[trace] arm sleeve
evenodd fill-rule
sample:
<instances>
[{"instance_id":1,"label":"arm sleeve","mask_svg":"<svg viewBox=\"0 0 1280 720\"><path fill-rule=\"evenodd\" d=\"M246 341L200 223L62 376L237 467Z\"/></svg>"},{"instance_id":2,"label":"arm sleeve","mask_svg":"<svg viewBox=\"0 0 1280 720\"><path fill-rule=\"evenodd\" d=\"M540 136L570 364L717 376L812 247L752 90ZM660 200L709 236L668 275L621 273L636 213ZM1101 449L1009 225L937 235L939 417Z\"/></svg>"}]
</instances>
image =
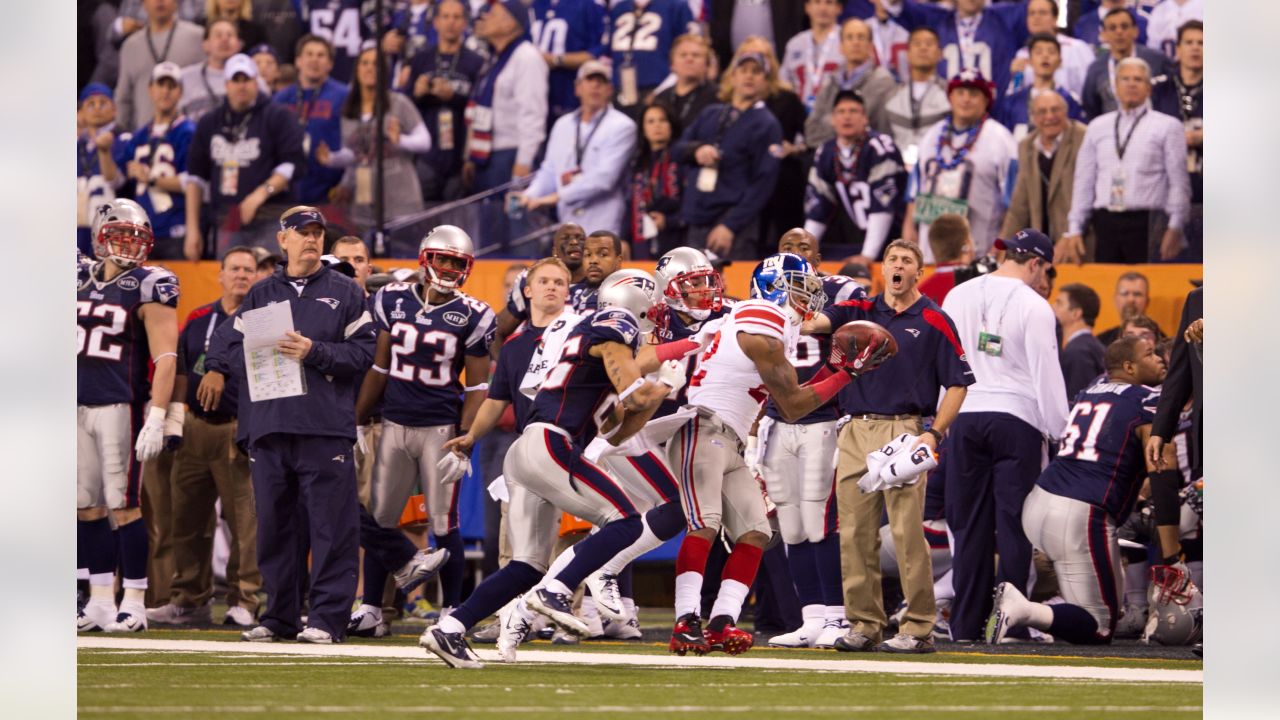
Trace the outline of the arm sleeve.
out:
<instances>
[{"instance_id":1,"label":"arm sleeve","mask_svg":"<svg viewBox=\"0 0 1280 720\"><path fill-rule=\"evenodd\" d=\"M1055 318L1047 302L1037 295L1021 293L1030 306L1026 319L1025 342L1030 374L1039 399L1042 423L1041 431L1055 440L1061 437L1066 425L1068 412L1065 384L1060 364L1055 328Z\"/></svg>"},{"instance_id":2,"label":"arm sleeve","mask_svg":"<svg viewBox=\"0 0 1280 720\"><path fill-rule=\"evenodd\" d=\"M579 203L587 201L594 197L607 194L619 187L636 143L636 125L628 118L614 118L620 120L604 141L598 153L594 153L589 163L585 161L580 175L559 192L560 201L566 203ZM612 111L604 119L609 120L613 115Z\"/></svg>"},{"instance_id":3,"label":"arm sleeve","mask_svg":"<svg viewBox=\"0 0 1280 720\"><path fill-rule=\"evenodd\" d=\"M207 183L211 181L212 169L212 163L210 152L211 132L207 129L211 126L201 124L196 127L191 139L187 155L187 173L191 176Z\"/></svg>"},{"instance_id":4,"label":"arm sleeve","mask_svg":"<svg viewBox=\"0 0 1280 720\"><path fill-rule=\"evenodd\" d=\"M288 111L272 112L271 125L271 134L273 142L276 146L273 150L274 161L271 166L276 167L287 164L292 164L295 169L300 169L304 171L307 164L307 158L303 150L303 130Z\"/></svg>"},{"instance_id":5,"label":"arm sleeve","mask_svg":"<svg viewBox=\"0 0 1280 720\"><path fill-rule=\"evenodd\" d=\"M516 90L516 102L520 119L520 135L515 163L531 166L540 146L546 138L546 120L548 108L548 67L536 51L520 64Z\"/></svg>"},{"instance_id":6,"label":"arm sleeve","mask_svg":"<svg viewBox=\"0 0 1280 720\"><path fill-rule=\"evenodd\" d=\"M1095 178L1098 171L1096 145L1094 138L1093 125L1086 133L1077 157L1073 186L1071 209L1068 218L1068 235L1081 235L1090 216L1094 202Z\"/></svg>"},{"instance_id":7,"label":"arm sleeve","mask_svg":"<svg viewBox=\"0 0 1280 720\"><path fill-rule=\"evenodd\" d=\"M1187 169L1187 150L1185 134L1180 125L1169 123L1170 129L1163 138L1163 160L1170 185L1165 210L1169 217L1169 228L1179 230L1183 228L1189 214L1190 196L1190 181Z\"/></svg>"},{"instance_id":8,"label":"arm sleeve","mask_svg":"<svg viewBox=\"0 0 1280 720\"><path fill-rule=\"evenodd\" d=\"M1203 314L1194 312L1190 298L1184 306L1178 329L1175 336L1167 375L1161 386L1161 394L1157 412L1152 424L1152 434L1160 437L1166 441L1170 441L1176 433L1180 414L1193 392L1193 381L1190 355L1192 351L1185 339L1184 334L1188 325Z\"/></svg>"},{"instance_id":9,"label":"arm sleeve","mask_svg":"<svg viewBox=\"0 0 1280 720\"><path fill-rule=\"evenodd\" d=\"M548 139L547 148L540 163L534 172L529 186L524 189L524 196L531 198L536 198L548 195L556 190L558 170L556 160L559 154L559 148L564 142L562 129L565 123L557 122L552 128Z\"/></svg>"},{"instance_id":10,"label":"arm sleeve","mask_svg":"<svg viewBox=\"0 0 1280 720\"><path fill-rule=\"evenodd\" d=\"M702 138L704 134L704 125L709 122L708 118L712 116L709 108L704 108L690 125L683 132L681 136L672 148L671 157L677 162L684 164L696 165L694 153L704 142Z\"/></svg>"},{"instance_id":11,"label":"arm sleeve","mask_svg":"<svg viewBox=\"0 0 1280 720\"><path fill-rule=\"evenodd\" d=\"M923 318L942 335L942 340L937 343L937 353L935 358L936 378L938 385L942 387L963 387L973 384L976 380L969 364L953 320L942 311L930 308L923 311Z\"/></svg>"},{"instance_id":12,"label":"arm sleeve","mask_svg":"<svg viewBox=\"0 0 1280 720\"><path fill-rule=\"evenodd\" d=\"M216 371L226 376L234 374L242 377L244 373L242 324L240 318L240 314L257 307L257 299L251 288L232 322L225 321L218 324L211 338L205 361L207 370Z\"/></svg>"}]
</instances>

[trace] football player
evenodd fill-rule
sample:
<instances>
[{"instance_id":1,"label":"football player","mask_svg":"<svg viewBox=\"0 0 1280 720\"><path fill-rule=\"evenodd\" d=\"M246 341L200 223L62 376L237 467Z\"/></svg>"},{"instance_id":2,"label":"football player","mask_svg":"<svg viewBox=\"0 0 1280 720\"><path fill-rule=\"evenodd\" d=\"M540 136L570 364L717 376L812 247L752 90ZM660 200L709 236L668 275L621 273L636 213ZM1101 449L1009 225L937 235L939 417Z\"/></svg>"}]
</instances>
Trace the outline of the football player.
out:
<instances>
[{"instance_id":1,"label":"football player","mask_svg":"<svg viewBox=\"0 0 1280 720\"><path fill-rule=\"evenodd\" d=\"M140 473L142 464L159 454L165 436L180 435L186 407L181 402L171 403L176 368L178 280L169 270L142 265L154 241L148 216L136 202L121 199L100 206L93 223L93 249L98 262L79 265L77 308L77 373L78 397L77 470L78 545L83 564L90 572L90 600L78 614L77 631L137 632L147 629L144 601L147 580L148 538L140 507ZM113 536L109 510L117 527L124 595L117 612L114 593L117 537ZM154 375L148 380L148 363L154 363Z\"/></svg>"},{"instance_id":2,"label":"football player","mask_svg":"<svg viewBox=\"0 0 1280 720\"><path fill-rule=\"evenodd\" d=\"M844 630L845 616L841 581L839 536L836 528L834 481L838 413L834 399L791 424L782 418L775 401L767 404L755 436L748 440L747 460L757 460L770 499L777 507L777 519L802 612L803 624L797 630L770 638L769 645L784 647L831 647ZM803 335L797 340L793 360L798 382L806 382L821 370L830 354L830 334ZM802 228L787 231L779 241L778 252L797 254L816 268L821 259L817 237ZM835 275L820 278L825 298L824 308L843 301L868 297L860 285L845 276Z\"/></svg>"},{"instance_id":3,"label":"football player","mask_svg":"<svg viewBox=\"0 0 1280 720\"><path fill-rule=\"evenodd\" d=\"M571 274L570 287L570 307L575 291L579 293L586 273L583 264L583 257L586 233L581 226L573 223L564 223L557 228L552 238L552 256L562 261ZM526 292L527 271L521 273L512 287L505 306L498 314L496 319L497 333L499 344L529 318L528 299Z\"/></svg>"},{"instance_id":4,"label":"football player","mask_svg":"<svg viewBox=\"0 0 1280 720\"><path fill-rule=\"evenodd\" d=\"M490 346L494 335L494 314L488 305L460 292L474 264L474 247L471 238L459 228L444 224L433 229L420 243L421 283L392 283L379 290L373 301L378 333L374 364L366 376L357 401L357 425L364 425L381 399L383 423L370 494L369 511L378 525L396 534L403 508L417 486L425 496L432 534L443 554L417 555L397 572L397 584L404 588L401 578L415 563L439 566L445 611L460 604L465 564L464 548L458 525L459 484L445 485L440 481L437 467L457 429L467 432L488 386ZM356 632L377 631L381 623L381 600L387 574L397 568L386 567L375 552L366 552L364 562L364 602L350 620ZM461 383L464 368L468 385ZM401 535L402 545L412 544Z\"/></svg>"},{"instance_id":5,"label":"football player","mask_svg":"<svg viewBox=\"0 0 1280 720\"><path fill-rule=\"evenodd\" d=\"M1057 455L1041 475L1023 507L1022 524L1032 544L1052 560L1064 603L1052 605L1031 602L1010 582L996 586L994 643L1001 642L1012 627L1029 626L1075 644L1110 643L1120 614L1123 587L1116 527L1129 516L1147 475L1160 471L1144 459L1142 451L1150 434L1159 392L1148 386L1161 384L1167 368L1149 340L1125 336L1108 347L1106 355L1107 380L1085 389L1077 396ZM1186 576L1185 565L1179 561L1178 525L1157 527L1166 565L1153 568L1153 575ZM1165 463L1177 466L1173 449L1164 451Z\"/></svg>"},{"instance_id":6,"label":"football player","mask_svg":"<svg viewBox=\"0 0 1280 720\"><path fill-rule=\"evenodd\" d=\"M771 533L761 489L744 462L741 449L764 402L772 395L782 418L792 423L831 400L853 378L853 372L819 372L803 387L787 354L795 347L799 325L822 309L824 301L821 282L809 262L795 254L776 254L765 259L752 271L750 300L738 303L721 322L709 346L699 356L687 398L698 414L678 431L668 446L669 465L676 469L689 528L676 559L676 620L669 648L678 654L719 650L735 655L751 648L752 636L735 625ZM735 544L723 570L723 579L704 634L699 610L703 574L711 544L723 525ZM867 369L882 361L887 346L872 343L855 360Z\"/></svg>"}]
</instances>

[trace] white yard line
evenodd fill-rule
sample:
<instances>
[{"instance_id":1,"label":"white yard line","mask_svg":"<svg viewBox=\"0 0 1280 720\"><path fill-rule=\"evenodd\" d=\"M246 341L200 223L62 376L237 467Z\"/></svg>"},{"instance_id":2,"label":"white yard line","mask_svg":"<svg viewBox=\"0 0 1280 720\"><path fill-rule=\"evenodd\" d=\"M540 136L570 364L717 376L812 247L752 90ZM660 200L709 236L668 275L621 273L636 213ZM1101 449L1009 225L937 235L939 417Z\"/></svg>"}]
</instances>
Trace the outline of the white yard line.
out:
<instances>
[{"instance_id":1,"label":"white yard line","mask_svg":"<svg viewBox=\"0 0 1280 720\"><path fill-rule=\"evenodd\" d=\"M935 675L1106 680L1113 681L1203 683L1203 670L1189 670L1104 667L863 660L821 660L802 658L755 658L748 656L725 656L687 657L588 652L522 650L519 654L520 664L620 665L642 667L688 667L722 669L750 668L754 669ZM240 655L272 655L417 660L436 664L438 660L418 647L365 645L312 645L289 643L231 643L219 641L80 636L77 645L83 649L141 650L180 652L211 652ZM482 661L498 664L497 650L478 650Z\"/></svg>"},{"instance_id":2,"label":"white yard line","mask_svg":"<svg viewBox=\"0 0 1280 720\"><path fill-rule=\"evenodd\" d=\"M605 705L595 706L453 706L435 705L413 706L381 706L249 705L227 706L194 705L182 706L78 706L79 714L152 714L164 716L176 716L193 713L208 714L330 714L377 713L422 714L462 713L473 715L549 714L590 713L604 714L705 713L766 713L770 715L807 715L812 713L837 711L842 714L920 712L935 714L962 713L1015 713L1020 714L1077 712L1102 714L1143 713L1203 713L1203 706L1110 706L1022 705L936 705L852 706L843 704L823 706L742 706L722 705L700 706Z\"/></svg>"}]
</instances>

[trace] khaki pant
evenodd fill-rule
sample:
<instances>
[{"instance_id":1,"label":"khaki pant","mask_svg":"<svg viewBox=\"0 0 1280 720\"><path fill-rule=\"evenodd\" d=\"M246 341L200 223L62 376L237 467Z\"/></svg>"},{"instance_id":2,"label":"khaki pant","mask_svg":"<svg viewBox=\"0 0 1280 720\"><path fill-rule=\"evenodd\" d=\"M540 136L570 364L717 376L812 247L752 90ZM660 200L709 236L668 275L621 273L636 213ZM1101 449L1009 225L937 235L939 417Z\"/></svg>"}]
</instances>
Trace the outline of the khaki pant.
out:
<instances>
[{"instance_id":1,"label":"khaki pant","mask_svg":"<svg viewBox=\"0 0 1280 720\"><path fill-rule=\"evenodd\" d=\"M366 443L370 451L367 455L356 449L357 477L357 494L360 504L367 509L369 507L372 479L376 462L377 450L383 425L380 420L365 426L366 430L365 435Z\"/></svg>"},{"instance_id":2,"label":"khaki pant","mask_svg":"<svg viewBox=\"0 0 1280 720\"><path fill-rule=\"evenodd\" d=\"M177 573L172 584L172 603L185 607L203 606L212 595L212 557L213 535L216 530L215 501L221 499L223 512L231 533L227 570L228 606L241 606L254 613L258 605L257 594L262 585L256 554L257 522L248 459L235 445L236 422L212 425L190 413L186 420L183 445L176 451L172 480L173 536L174 557Z\"/></svg>"},{"instance_id":3,"label":"khaki pant","mask_svg":"<svg viewBox=\"0 0 1280 720\"><path fill-rule=\"evenodd\" d=\"M144 520L148 535L148 563L147 567L148 585L145 597L146 607L156 607L169 602L172 581L176 571L172 543L171 473L174 462L174 452L162 451L159 455L143 465L142 474L142 507Z\"/></svg>"},{"instance_id":4,"label":"khaki pant","mask_svg":"<svg viewBox=\"0 0 1280 720\"><path fill-rule=\"evenodd\" d=\"M846 614L855 630L878 642L888 621L883 606L879 559L880 541L879 529L882 513L887 507L890 529L897 552L901 582L908 608L898 631L919 638L928 638L933 630L936 612L930 552L923 530L923 506L926 484L924 475L913 485L867 494L861 492L856 483L866 473L866 456L902 433L920 434L922 426L918 419L896 420L867 420L855 418L843 427L838 438L837 499L839 513L842 577Z\"/></svg>"}]
</instances>

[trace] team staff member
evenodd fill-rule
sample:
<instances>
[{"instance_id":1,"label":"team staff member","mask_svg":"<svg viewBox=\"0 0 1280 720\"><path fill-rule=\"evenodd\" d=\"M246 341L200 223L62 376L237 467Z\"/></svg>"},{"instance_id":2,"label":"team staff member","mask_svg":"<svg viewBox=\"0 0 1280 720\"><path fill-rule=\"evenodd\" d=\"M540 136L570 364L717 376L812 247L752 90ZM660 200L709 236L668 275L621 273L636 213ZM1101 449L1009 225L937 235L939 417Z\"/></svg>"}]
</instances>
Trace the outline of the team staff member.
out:
<instances>
[{"instance_id":1,"label":"team staff member","mask_svg":"<svg viewBox=\"0 0 1280 720\"><path fill-rule=\"evenodd\" d=\"M955 287L947 296L942 309L952 318L976 378L953 425L952 447L964 449L948 457L945 490L945 516L954 538L953 582L956 593L949 625L953 641L979 641L991 607L992 590L997 582L1010 582L1021 591L1027 591L1033 550L1020 522L1023 503L1037 480L1046 458L1045 440L1055 443L1066 425L1068 409L1063 377L1059 363L1053 311L1034 288L1043 283L1055 249L1046 235L1029 228L995 244L1008 252L996 271ZM999 572L994 574L993 555L999 550Z\"/></svg>"},{"instance_id":2,"label":"team staff member","mask_svg":"<svg viewBox=\"0 0 1280 720\"><path fill-rule=\"evenodd\" d=\"M206 369L206 357L216 327L232 320L254 281L257 260L249 247L235 246L223 256L218 278L223 294L218 300L198 308L189 315L178 339L178 380L176 386L187 405L182 444L174 454L171 482L171 543L175 574L167 604L147 611L148 621L170 624L210 623L209 600L213 594L212 556L215 500L221 499L224 517L231 531L227 567L227 611L224 623L248 627L254 623L262 581L256 558L257 522L247 456L235 445L239 378L231 376L217 406L207 412L197 400L197 389Z\"/></svg>"},{"instance_id":3,"label":"team staff member","mask_svg":"<svg viewBox=\"0 0 1280 720\"><path fill-rule=\"evenodd\" d=\"M259 528L258 559L269 600L260 625L242 634L243 639L256 643L296 637L301 642L326 643L343 640L356 588L358 517L353 446L356 440L354 391L357 380L372 364L375 338L363 291L354 281L321 264L326 218L314 207L298 206L283 213L277 237L288 264L251 288L240 308L243 313L278 302L289 302L295 329L276 345L283 356L301 362L306 391L302 395L247 403L239 412L246 426ZM228 342L206 357L207 372L196 397L207 411L216 407L227 377L234 372L244 381L242 321L235 318ZM312 562L308 625L301 629L300 599L303 585L299 575L297 527L306 513Z\"/></svg>"},{"instance_id":4,"label":"team staff member","mask_svg":"<svg viewBox=\"0 0 1280 720\"><path fill-rule=\"evenodd\" d=\"M1173 514L1161 515L1176 506L1172 499L1180 486L1181 477L1176 467L1166 466L1161 454L1164 444L1172 442L1177 432L1181 412L1189 400L1193 400L1191 422L1191 430L1188 434L1188 449L1192 479L1199 479L1203 473L1203 288L1197 288L1188 294L1177 334L1175 338L1167 376L1164 380L1158 409L1152 423L1151 436L1146 445L1147 459L1160 472L1152 474L1152 493L1157 499L1157 523L1167 525L1176 523Z\"/></svg>"},{"instance_id":5,"label":"team staff member","mask_svg":"<svg viewBox=\"0 0 1280 720\"><path fill-rule=\"evenodd\" d=\"M898 353L878 367L877 383L852 383L838 396L842 412L853 416L838 436L837 496L845 606L852 628L834 644L838 650L928 653L935 651L932 636L936 614L930 548L922 527L926 482L923 477L913 484L866 494L860 491L858 480L867 472L866 457L905 432L914 436L934 453L959 411L974 378L952 319L916 287L923 275L923 254L915 244L897 239L888 246L882 268L886 292L873 298L839 303L824 310L806 330L827 333L853 320L870 320L887 328L897 341ZM907 609L894 639L879 642L887 621L882 599L879 554L880 518L887 507ZM923 417L935 416L930 428L925 431ZM939 404L938 390L946 388Z\"/></svg>"}]
</instances>

